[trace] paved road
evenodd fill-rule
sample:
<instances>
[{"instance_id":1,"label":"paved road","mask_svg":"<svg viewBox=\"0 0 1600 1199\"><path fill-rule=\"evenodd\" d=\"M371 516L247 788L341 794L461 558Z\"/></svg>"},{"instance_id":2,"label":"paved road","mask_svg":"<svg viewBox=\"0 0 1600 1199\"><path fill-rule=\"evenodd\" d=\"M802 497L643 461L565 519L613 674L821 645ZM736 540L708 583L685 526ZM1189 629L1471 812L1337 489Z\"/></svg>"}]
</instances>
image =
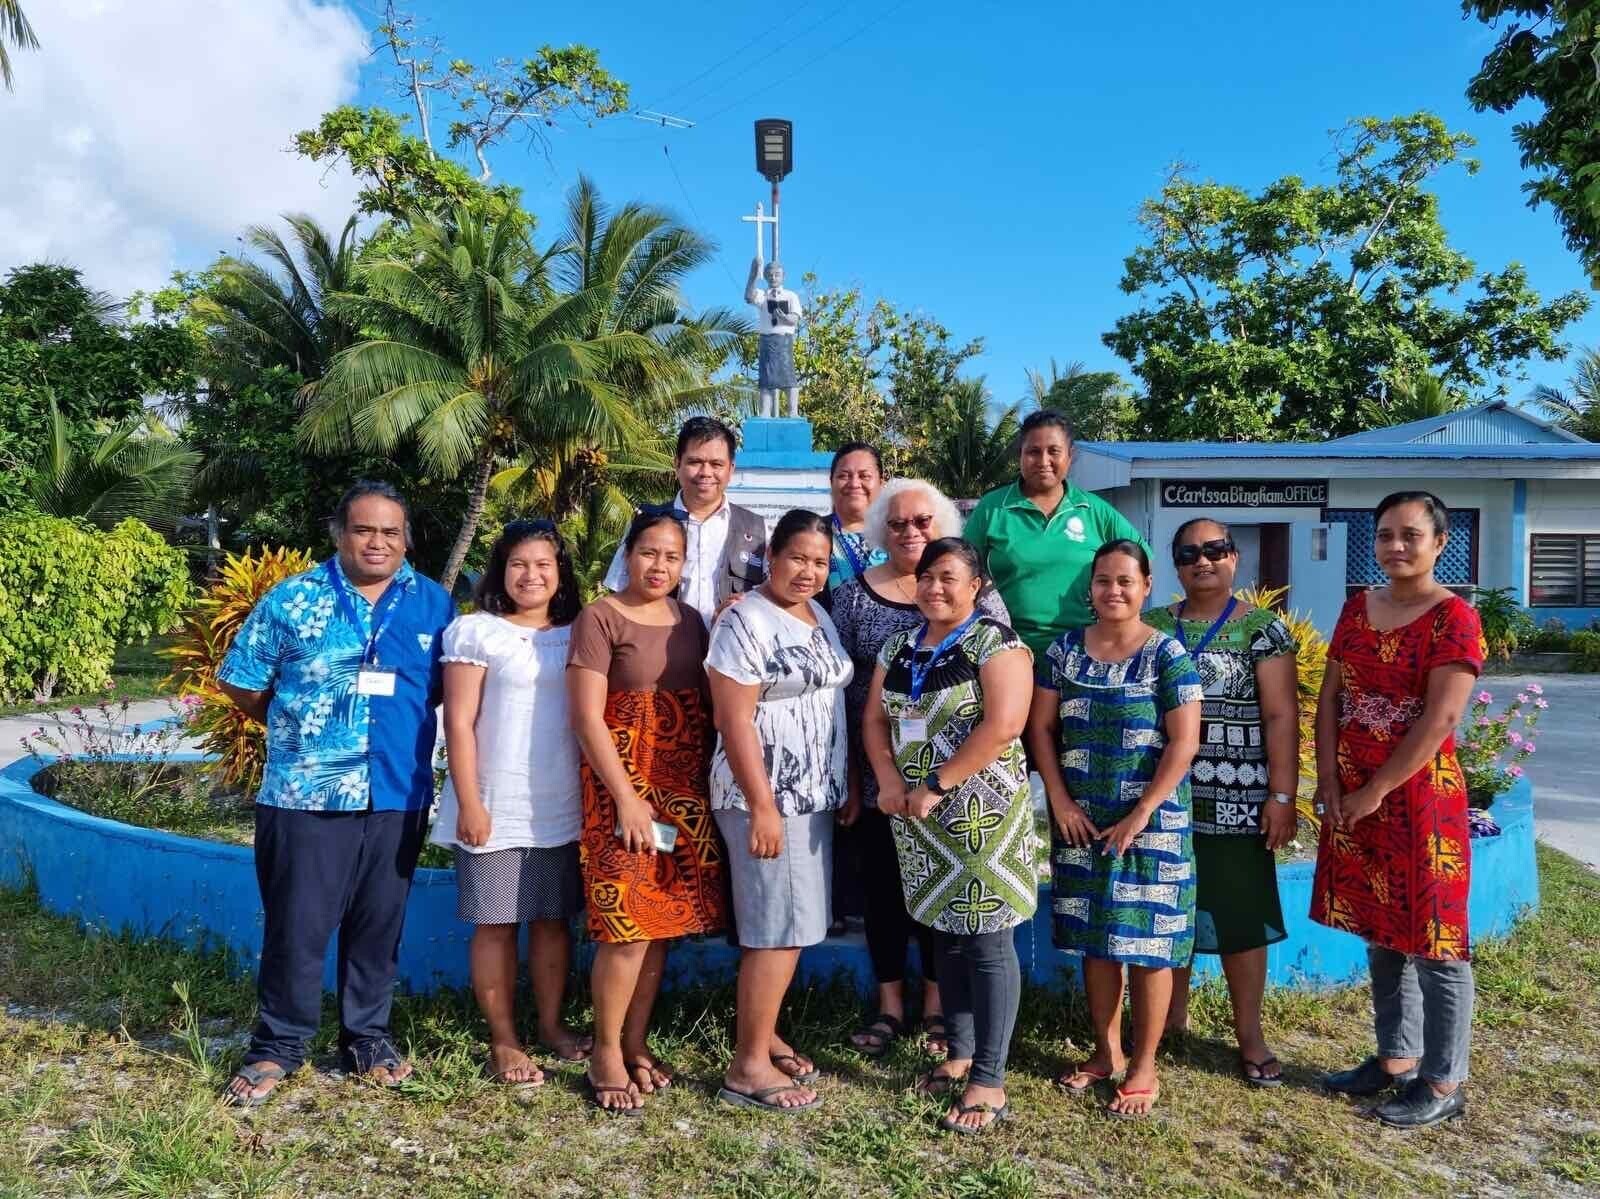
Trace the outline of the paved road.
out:
<instances>
[{"instance_id":1,"label":"paved road","mask_svg":"<svg viewBox=\"0 0 1600 1199\"><path fill-rule=\"evenodd\" d=\"M9 763L27 753L22 744L22 739L49 721L47 717L30 715L14 717L0 718L0 766ZM131 703L127 716L127 723L136 725L170 716L176 713L175 705L169 700L157 699Z\"/></svg>"},{"instance_id":2,"label":"paved road","mask_svg":"<svg viewBox=\"0 0 1600 1199\"><path fill-rule=\"evenodd\" d=\"M1549 703L1535 735L1536 753L1525 763L1534 786L1536 829L1540 840L1587 863L1591 868L1600 869L1600 675L1556 674L1545 676L1487 675L1482 685L1495 696L1495 707L1510 699L1517 688L1531 681L1539 682Z\"/></svg>"}]
</instances>

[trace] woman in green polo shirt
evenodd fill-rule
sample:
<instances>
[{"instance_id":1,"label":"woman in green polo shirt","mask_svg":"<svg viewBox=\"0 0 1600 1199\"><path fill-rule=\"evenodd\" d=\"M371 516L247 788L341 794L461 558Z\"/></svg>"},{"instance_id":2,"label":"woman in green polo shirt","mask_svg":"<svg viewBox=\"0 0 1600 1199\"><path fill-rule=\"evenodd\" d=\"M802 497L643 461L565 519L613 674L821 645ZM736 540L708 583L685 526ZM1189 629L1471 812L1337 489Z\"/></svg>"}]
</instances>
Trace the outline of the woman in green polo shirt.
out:
<instances>
[{"instance_id":1,"label":"woman in green polo shirt","mask_svg":"<svg viewBox=\"0 0 1600 1199\"><path fill-rule=\"evenodd\" d=\"M1052 642L1068 629L1085 627L1095 619L1089 604L1089 582L1094 552L1105 542L1128 538L1149 550L1143 536L1107 502L1067 482L1073 441L1067 418L1051 409L1032 412L1021 425L1018 482L987 492L968 518L962 536L976 548L988 574L1004 600L1014 628L1040 663Z\"/></svg>"}]
</instances>

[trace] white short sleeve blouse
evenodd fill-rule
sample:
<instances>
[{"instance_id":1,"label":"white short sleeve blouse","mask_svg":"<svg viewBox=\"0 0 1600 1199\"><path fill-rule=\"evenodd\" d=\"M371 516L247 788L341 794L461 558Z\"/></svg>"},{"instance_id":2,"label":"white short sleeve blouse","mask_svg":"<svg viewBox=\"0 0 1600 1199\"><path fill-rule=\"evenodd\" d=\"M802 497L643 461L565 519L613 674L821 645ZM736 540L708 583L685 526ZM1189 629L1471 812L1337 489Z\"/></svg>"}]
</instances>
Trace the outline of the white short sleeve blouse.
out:
<instances>
[{"instance_id":1,"label":"white short sleeve blouse","mask_svg":"<svg viewBox=\"0 0 1600 1199\"><path fill-rule=\"evenodd\" d=\"M475 612L455 619L443 633L442 660L446 663L466 663L487 668L475 729L479 795L491 816L491 837L483 847L461 847L456 840L458 803L453 780L446 780L432 836L434 842L473 852L528 847L554 848L578 840L581 830L581 793L578 748L569 728L565 676L571 628L565 626L539 630L523 628L491 613Z\"/></svg>"}]
</instances>

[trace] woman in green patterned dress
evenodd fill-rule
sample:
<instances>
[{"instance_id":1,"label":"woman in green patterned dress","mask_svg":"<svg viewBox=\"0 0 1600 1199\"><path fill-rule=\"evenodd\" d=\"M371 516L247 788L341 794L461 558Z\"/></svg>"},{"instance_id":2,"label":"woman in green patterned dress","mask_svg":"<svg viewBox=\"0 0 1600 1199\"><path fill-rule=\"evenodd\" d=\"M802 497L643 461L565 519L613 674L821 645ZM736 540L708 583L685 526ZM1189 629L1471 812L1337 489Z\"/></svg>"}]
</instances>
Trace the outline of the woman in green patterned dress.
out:
<instances>
[{"instance_id":1,"label":"woman in green patterned dress","mask_svg":"<svg viewBox=\"0 0 1600 1199\"><path fill-rule=\"evenodd\" d=\"M947 1057L918 1083L924 1095L961 1091L941 1128L975 1135L1006 1115L1005 1063L1019 1005L1021 981L1012 930L1033 916L1037 901L1030 794L1020 736L1029 713L1031 654L1010 627L975 610L983 580L976 552L960 538L942 538L929 543L917 567L917 603L923 623L888 636L878 657L864 713L863 740L879 789L878 808L892 820L906 906L913 920L933 929L948 1037Z\"/></svg>"},{"instance_id":2,"label":"woman in green patterned dress","mask_svg":"<svg viewBox=\"0 0 1600 1199\"><path fill-rule=\"evenodd\" d=\"M1170 1002L1174 968L1189 966L1194 942L1195 886L1187 772L1199 742L1201 687L1191 660L1178 642L1141 622L1141 610L1150 592L1150 565L1143 547L1127 539L1102 544L1091 567L1091 599L1098 621L1084 630L1070 630L1051 645L1040 669L1028 725L1029 746L1045 786L1053 819L1052 885L1055 945L1084 959L1084 979L1096 1042L1095 1055L1062 1074L1057 1083L1074 1095L1127 1070L1109 1113L1119 1117L1144 1117L1160 1096L1154 1059ZM1124 1061L1120 1028L1125 964L1132 998L1134 1045L1132 1058Z\"/></svg>"},{"instance_id":3,"label":"woman in green patterned dress","mask_svg":"<svg viewBox=\"0 0 1600 1199\"><path fill-rule=\"evenodd\" d=\"M1230 993L1242 1077L1253 1085L1270 1087L1282 1084L1281 1066L1266 1044L1260 1016L1268 965L1266 947L1287 937L1278 892L1275 852L1295 837L1299 738L1295 643L1285 623L1272 611L1239 602L1232 594L1238 555L1227 526L1205 517L1181 524L1172 541L1173 560L1186 597L1171 608L1155 607L1144 615L1150 626L1177 637L1194 659L1204 687L1201 744L1191 770L1194 845L1197 879L1195 952L1219 955ZM1176 974L1166 1030L1179 1033L1187 1027L1189 970L1180 968Z\"/></svg>"}]
</instances>

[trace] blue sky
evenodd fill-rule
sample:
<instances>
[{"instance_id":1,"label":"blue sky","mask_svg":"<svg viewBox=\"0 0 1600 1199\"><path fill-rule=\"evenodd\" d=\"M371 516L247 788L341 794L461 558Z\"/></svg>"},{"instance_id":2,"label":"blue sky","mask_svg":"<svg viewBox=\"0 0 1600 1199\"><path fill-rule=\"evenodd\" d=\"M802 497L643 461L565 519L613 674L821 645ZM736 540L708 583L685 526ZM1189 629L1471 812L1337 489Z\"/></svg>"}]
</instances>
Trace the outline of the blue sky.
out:
<instances>
[{"instance_id":1,"label":"blue sky","mask_svg":"<svg viewBox=\"0 0 1600 1199\"><path fill-rule=\"evenodd\" d=\"M622 117L556 134L551 161L512 145L497 152L496 173L520 185L533 212L558 220L562 193L581 169L594 177L607 197L665 203L721 244L720 260L691 279L691 300L700 305L738 303L752 241L740 219L767 190L752 168L752 119L772 115L795 121L796 167L784 190L784 257L791 276L811 270L825 287L851 284L940 318L958 337L983 336L987 350L975 365L1002 401L1021 397L1026 368L1079 359L1096 368L1127 369L1099 340L1132 302L1117 289L1122 257L1136 245L1135 208L1161 185L1166 164L1182 159L1203 176L1253 188L1288 172L1318 178L1330 164L1328 131L1359 114L1388 116L1427 108L1478 139L1479 175L1449 172L1434 182L1451 239L1485 270L1518 259L1546 298L1587 284L1549 212L1526 209L1510 118L1471 112L1463 88L1494 36L1482 24L1462 21L1457 0L1341 0L1324 3L1082 5L1065 2L960 3L955 0L799 0L771 7L681 0L673 5L628 0L584 6L535 6L504 0L464 0L418 7L454 54L479 59L581 40L598 48L607 67L630 83L636 104L696 120L696 128L676 132ZM1568 336L1575 345L1600 343L1600 315L1592 314ZM1534 362L1532 380L1561 384L1566 366Z\"/></svg>"}]
</instances>

